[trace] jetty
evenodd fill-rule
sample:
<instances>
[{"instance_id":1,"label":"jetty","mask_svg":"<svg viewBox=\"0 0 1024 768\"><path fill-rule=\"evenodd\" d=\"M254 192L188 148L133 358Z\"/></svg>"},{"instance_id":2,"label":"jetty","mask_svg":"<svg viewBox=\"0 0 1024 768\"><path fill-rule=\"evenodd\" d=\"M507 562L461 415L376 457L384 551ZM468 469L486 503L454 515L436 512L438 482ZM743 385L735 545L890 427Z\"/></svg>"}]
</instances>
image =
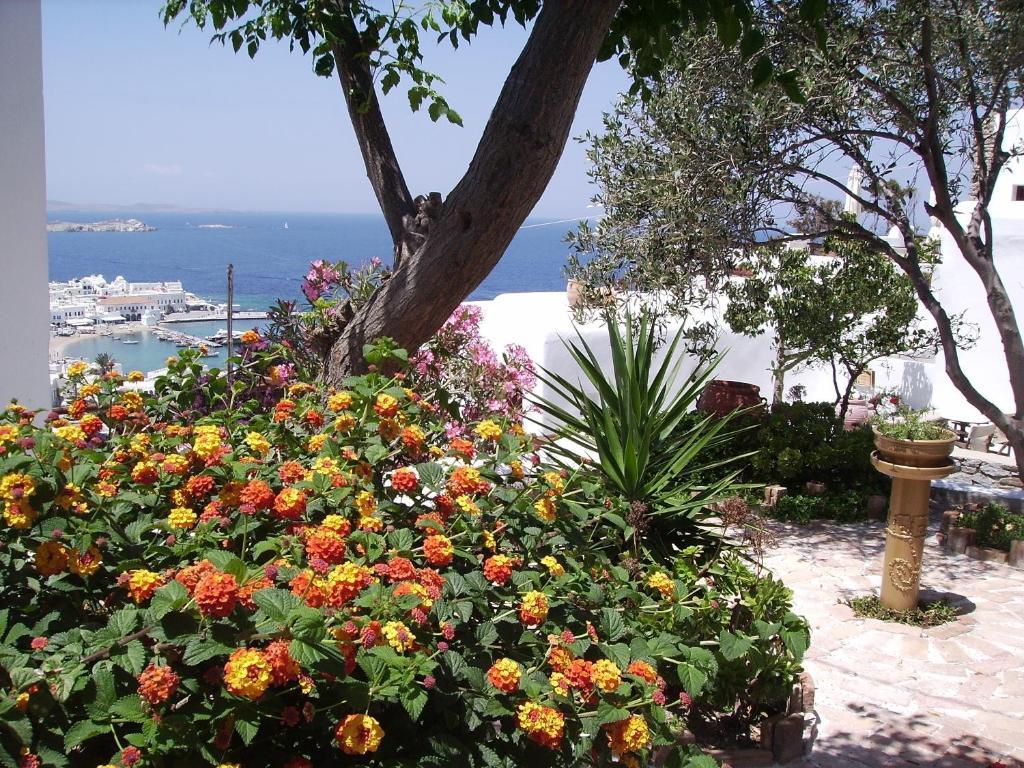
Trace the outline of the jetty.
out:
<instances>
[{"instance_id":1,"label":"jetty","mask_svg":"<svg viewBox=\"0 0 1024 768\"><path fill-rule=\"evenodd\" d=\"M179 312L163 316L160 324L204 321L227 321L227 315L226 308L209 311L199 311ZM233 320L261 320L266 319L267 315L266 311L250 310L236 310L233 314Z\"/></svg>"}]
</instances>

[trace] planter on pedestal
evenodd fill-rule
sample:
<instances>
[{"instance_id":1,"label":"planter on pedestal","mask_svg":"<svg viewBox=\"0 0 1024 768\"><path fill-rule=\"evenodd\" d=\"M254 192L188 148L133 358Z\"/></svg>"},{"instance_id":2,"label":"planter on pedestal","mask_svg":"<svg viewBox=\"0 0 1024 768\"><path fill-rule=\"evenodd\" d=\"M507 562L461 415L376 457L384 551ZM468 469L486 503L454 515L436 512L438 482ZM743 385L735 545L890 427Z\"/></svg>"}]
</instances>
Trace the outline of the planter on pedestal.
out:
<instances>
[{"instance_id":1,"label":"planter on pedestal","mask_svg":"<svg viewBox=\"0 0 1024 768\"><path fill-rule=\"evenodd\" d=\"M886 530L886 540L881 589L881 602L887 608L900 611L911 610L917 606L924 541L927 532L930 488L931 481L947 476L956 470L956 464L950 458L956 436L952 432L945 438L937 440L905 440L882 434L875 429L874 441L877 450L871 456L872 466L893 479Z\"/></svg>"}]
</instances>

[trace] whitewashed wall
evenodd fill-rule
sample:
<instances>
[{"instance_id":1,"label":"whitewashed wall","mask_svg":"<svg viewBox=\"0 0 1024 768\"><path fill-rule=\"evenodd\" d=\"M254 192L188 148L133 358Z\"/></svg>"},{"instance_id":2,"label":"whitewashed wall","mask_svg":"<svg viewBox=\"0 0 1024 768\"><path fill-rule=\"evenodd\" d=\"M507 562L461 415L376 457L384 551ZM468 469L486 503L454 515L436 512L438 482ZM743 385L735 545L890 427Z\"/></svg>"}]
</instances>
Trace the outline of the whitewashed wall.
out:
<instances>
[{"instance_id":1,"label":"whitewashed wall","mask_svg":"<svg viewBox=\"0 0 1024 768\"><path fill-rule=\"evenodd\" d=\"M50 406L48 371L49 322L44 141L41 17L40 0L0 0L0 406L14 398L31 407Z\"/></svg>"}]
</instances>

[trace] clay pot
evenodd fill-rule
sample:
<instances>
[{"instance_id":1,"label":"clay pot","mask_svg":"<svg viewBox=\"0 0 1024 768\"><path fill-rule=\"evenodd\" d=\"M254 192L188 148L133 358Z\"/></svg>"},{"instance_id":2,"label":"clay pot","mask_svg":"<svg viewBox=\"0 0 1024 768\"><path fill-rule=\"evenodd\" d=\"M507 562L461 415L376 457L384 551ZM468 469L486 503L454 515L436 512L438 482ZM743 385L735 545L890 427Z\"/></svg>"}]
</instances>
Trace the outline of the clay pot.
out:
<instances>
[{"instance_id":1,"label":"clay pot","mask_svg":"<svg viewBox=\"0 0 1024 768\"><path fill-rule=\"evenodd\" d=\"M1024 540L1012 540L1007 560L1008 564L1016 568L1024 569Z\"/></svg>"},{"instance_id":2,"label":"clay pot","mask_svg":"<svg viewBox=\"0 0 1024 768\"><path fill-rule=\"evenodd\" d=\"M701 411L719 416L724 416L738 409L745 409L765 405L768 401L759 395L760 391L759 386L749 383L716 379L708 383L698 400L697 409Z\"/></svg>"},{"instance_id":3,"label":"clay pot","mask_svg":"<svg viewBox=\"0 0 1024 768\"><path fill-rule=\"evenodd\" d=\"M874 443L882 460L895 464L912 467L940 467L948 465L956 437L954 433L949 432L948 437L937 440L908 440L890 437L879 432L877 428L873 428L874 434Z\"/></svg>"},{"instance_id":4,"label":"clay pot","mask_svg":"<svg viewBox=\"0 0 1024 768\"><path fill-rule=\"evenodd\" d=\"M866 399L851 399L848 404L847 412L844 417L844 429L849 431L857 428L870 418L872 411L871 407ZM839 408L837 405L837 416Z\"/></svg>"},{"instance_id":5,"label":"clay pot","mask_svg":"<svg viewBox=\"0 0 1024 768\"><path fill-rule=\"evenodd\" d=\"M575 307L582 301L582 284L576 280L568 280L566 292L568 303L570 307Z\"/></svg>"},{"instance_id":6,"label":"clay pot","mask_svg":"<svg viewBox=\"0 0 1024 768\"><path fill-rule=\"evenodd\" d=\"M955 526L950 528L946 542L947 551L958 554L965 554L967 549L973 545L975 539L976 533L974 529L958 527Z\"/></svg>"}]
</instances>

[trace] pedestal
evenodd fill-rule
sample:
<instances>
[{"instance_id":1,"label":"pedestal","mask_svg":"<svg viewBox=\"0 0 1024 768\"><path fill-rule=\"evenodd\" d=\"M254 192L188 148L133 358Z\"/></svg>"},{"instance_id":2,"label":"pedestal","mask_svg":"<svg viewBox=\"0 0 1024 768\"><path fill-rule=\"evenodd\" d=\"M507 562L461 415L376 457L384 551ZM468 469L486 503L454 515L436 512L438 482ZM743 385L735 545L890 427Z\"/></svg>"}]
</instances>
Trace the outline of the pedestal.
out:
<instances>
[{"instance_id":1,"label":"pedestal","mask_svg":"<svg viewBox=\"0 0 1024 768\"><path fill-rule=\"evenodd\" d=\"M947 476L956 470L956 466L951 460L947 465L936 467L915 467L896 464L880 459L876 450L871 457L872 465L879 471L893 478L886 531L886 543L881 584L881 602L886 608L903 611L917 607L924 542L927 532L931 481Z\"/></svg>"}]
</instances>

